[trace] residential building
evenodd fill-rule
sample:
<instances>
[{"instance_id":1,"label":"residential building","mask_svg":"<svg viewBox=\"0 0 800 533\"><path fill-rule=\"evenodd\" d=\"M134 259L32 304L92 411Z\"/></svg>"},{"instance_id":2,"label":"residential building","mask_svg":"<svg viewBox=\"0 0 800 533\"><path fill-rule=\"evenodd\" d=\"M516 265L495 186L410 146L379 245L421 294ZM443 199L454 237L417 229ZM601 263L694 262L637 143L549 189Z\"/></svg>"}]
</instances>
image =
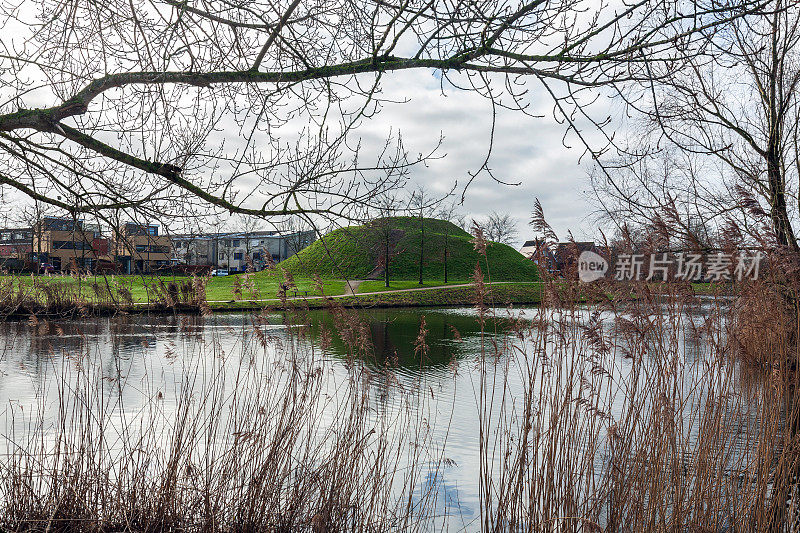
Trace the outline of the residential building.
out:
<instances>
[{"instance_id":1,"label":"residential building","mask_svg":"<svg viewBox=\"0 0 800 533\"><path fill-rule=\"evenodd\" d=\"M593 251L609 260L610 249L598 247L592 242L564 242L549 244L539 238L525 242L519 251L526 257L536 263L543 269L552 274L564 277L577 277L577 265L580 254L585 251Z\"/></svg>"},{"instance_id":2,"label":"residential building","mask_svg":"<svg viewBox=\"0 0 800 533\"><path fill-rule=\"evenodd\" d=\"M92 270L98 259L108 252L108 241L102 236L99 225L89 224L80 219L61 217L44 217L31 228L31 251L32 257L37 264L47 263L52 264L56 271L67 271Z\"/></svg>"},{"instance_id":3,"label":"residential building","mask_svg":"<svg viewBox=\"0 0 800 533\"><path fill-rule=\"evenodd\" d=\"M215 260L216 252L215 235L191 234L174 234L169 236L172 246L172 263L197 266L206 266L210 268L216 266Z\"/></svg>"},{"instance_id":4,"label":"residential building","mask_svg":"<svg viewBox=\"0 0 800 533\"><path fill-rule=\"evenodd\" d=\"M31 259L32 245L32 228L7 228L5 229L0 229L0 268L18 270L29 267Z\"/></svg>"},{"instance_id":5,"label":"residential building","mask_svg":"<svg viewBox=\"0 0 800 533\"><path fill-rule=\"evenodd\" d=\"M257 272L270 264L280 262L297 253L315 240L315 232L309 231L284 234L273 231L253 231L249 232L215 233L207 234L182 234L170 236L173 246L173 262L191 265L206 265L216 268L223 268L233 272L242 272L251 268Z\"/></svg>"},{"instance_id":6,"label":"residential building","mask_svg":"<svg viewBox=\"0 0 800 533\"><path fill-rule=\"evenodd\" d=\"M171 262L172 252L172 245L169 238L164 235L160 235L159 226L154 224L126 223L121 229L116 232L114 242L114 254L117 261L121 266L124 273L150 273L169 266Z\"/></svg>"},{"instance_id":7,"label":"residential building","mask_svg":"<svg viewBox=\"0 0 800 533\"><path fill-rule=\"evenodd\" d=\"M577 278L578 272L578 259L581 253L585 251L591 251L597 253L598 249L594 243L589 241L583 242L561 242L555 245L553 253L555 257L557 271L563 276L573 278Z\"/></svg>"},{"instance_id":8,"label":"residential building","mask_svg":"<svg viewBox=\"0 0 800 533\"><path fill-rule=\"evenodd\" d=\"M519 252L524 256L537 264L542 269L550 273L555 273L557 269L556 264L556 258L550 246L542 239L533 239L525 242Z\"/></svg>"}]
</instances>

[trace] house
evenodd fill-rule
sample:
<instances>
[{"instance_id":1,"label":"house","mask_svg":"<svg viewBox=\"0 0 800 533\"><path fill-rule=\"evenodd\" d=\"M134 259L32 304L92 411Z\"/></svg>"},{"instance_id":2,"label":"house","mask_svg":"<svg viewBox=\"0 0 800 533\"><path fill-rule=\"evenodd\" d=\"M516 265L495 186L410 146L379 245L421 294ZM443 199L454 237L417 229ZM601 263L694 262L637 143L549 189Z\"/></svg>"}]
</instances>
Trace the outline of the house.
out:
<instances>
[{"instance_id":1,"label":"house","mask_svg":"<svg viewBox=\"0 0 800 533\"><path fill-rule=\"evenodd\" d=\"M535 262L543 269L552 274L564 277L576 277L578 258L583 251L592 251L610 260L609 249L597 246L592 242L588 241L582 242L562 242L549 244L539 238L525 242L519 251L526 257Z\"/></svg>"},{"instance_id":2,"label":"house","mask_svg":"<svg viewBox=\"0 0 800 533\"><path fill-rule=\"evenodd\" d=\"M591 251L599 254L599 250L594 242L588 241L583 242L573 241L561 242L556 244L553 252L558 273L563 277L577 278L578 272L578 259L581 253L585 251Z\"/></svg>"},{"instance_id":3,"label":"house","mask_svg":"<svg viewBox=\"0 0 800 533\"><path fill-rule=\"evenodd\" d=\"M21 270L30 266L33 243L32 241L33 235L31 228L6 228L0 230L0 268L15 270Z\"/></svg>"},{"instance_id":4,"label":"house","mask_svg":"<svg viewBox=\"0 0 800 533\"><path fill-rule=\"evenodd\" d=\"M171 260L173 264L177 264L211 268L216 267L216 240L215 235L191 234L171 234L170 239L172 247L172 253Z\"/></svg>"},{"instance_id":5,"label":"house","mask_svg":"<svg viewBox=\"0 0 800 533\"><path fill-rule=\"evenodd\" d=\"M171 236L173 252L172 259L173 263L181 263L187 265L207 265L214 268L223 268L233 272L241 272L251 269L257 271L261 270L270 264L278 263L297 253L315 240L315 232L309 231L283 234L273 231L253 231L200 234L177 234Z\"/></svg>"},{"instance_id":6,"label":"house","mask_svg":"<svg viewBox=\"0 0 800 533\"><path fill-rule=\"evenodd\" d=\"M83 270L92 271L98 260L107 256L109 247L108 239L103 237L99 225L87 223L81 219L61 217L44 217L34 225L31 231L31 257L38 264L47 263L52 264L56 271L79 271Z\"/></svg>"},{"instance_id":7,"label":"house","mask_svg":"<svg viewBox=\"0 0 800 533\"><path fill-rule=\"evenodd\" d=\"M542 269L550 273L555 273L557 269L556 264L556 258L550 246L542 239L533 239L525 242L519 252L528 259L533 261Z\"/></svg>"},{"instance_id":8,"label":"house","mask_svg":"<svg viewBox=\"0 0 800 533\"><path fill-rule=\"evenodd\" d=\"M116 231L114 241L114 253L116 261L121 265L124 273L151 273L167 267L171 264L172 246L170 239L164 235L160 235L159 226L155 224L140 224L131 222L124 225L121 229Z\"/></svg>"}]
</instances>

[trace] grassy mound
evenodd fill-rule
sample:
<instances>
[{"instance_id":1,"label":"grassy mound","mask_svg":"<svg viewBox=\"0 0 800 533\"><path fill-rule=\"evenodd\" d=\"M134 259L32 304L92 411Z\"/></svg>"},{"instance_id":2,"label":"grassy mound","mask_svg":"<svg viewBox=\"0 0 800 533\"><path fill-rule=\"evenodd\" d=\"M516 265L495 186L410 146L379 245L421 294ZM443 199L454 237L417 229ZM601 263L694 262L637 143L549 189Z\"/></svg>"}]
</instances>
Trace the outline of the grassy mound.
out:
<instances>
[{"instance_id":1,"label":"grassy mound","mask_svg":"<svg viewBox=\"0 0 800 533\"><path fill-rule=\"evenodd\" d=\"M380 263L382 246L388 228L391 232L393 252L390 264L390 278L396 280L417 280L422 237L419 219L414 217L395 217L363 225L339 229L329 233L296 255L281 263L282 268L298 277L306 277L317 274L323 278L352 279L363 279L375 271ZM475 250L471 241L472 236L455 225L447 221L425 218L423 276L425 280L442 280L444 273L444 252L446 238L448 253L448 281L466 281L471 279L476 263L480 262L482 269L486 275L487 267L492 281L537 281L537 273L535 265L509 246L498 243L489 243L486 260Z\"/></svg>"}]
</instances>

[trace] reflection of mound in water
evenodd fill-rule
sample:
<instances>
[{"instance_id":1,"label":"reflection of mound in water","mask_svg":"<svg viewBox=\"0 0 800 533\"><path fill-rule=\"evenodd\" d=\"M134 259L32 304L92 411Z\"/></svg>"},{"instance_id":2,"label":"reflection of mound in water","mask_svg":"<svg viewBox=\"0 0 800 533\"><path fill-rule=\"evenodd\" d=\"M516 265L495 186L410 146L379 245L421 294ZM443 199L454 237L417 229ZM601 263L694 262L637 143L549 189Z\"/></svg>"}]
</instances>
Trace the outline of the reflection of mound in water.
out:
<instances>
[{"instance_id":1,"label":"reflection of mound in water","mask_svg":"<svg viewBox=\"0 0 800 533\"><path fill-rule=\"evenodd\" d=\"M373 363L377 366L396 366L411 370L420 368L445 367L468 351L461 343L470 344L471 340L480 336L481 330L477 318L473 315L450 313L446 310L414 311L387 309L359 313L359 319L363 321L369 334L369 350L374 358ZM322 334L321 328L327 329L331 334L331 349L336 355L345 356L349 353L343 340L337 333L329 313L322 311L311 312L312 330L315 335ZM426 332L425 339L428 349L424 355L415 349L424 316ZM493 327L487 327L486 331L493 331Z\"/></svg>"}]
</instances>

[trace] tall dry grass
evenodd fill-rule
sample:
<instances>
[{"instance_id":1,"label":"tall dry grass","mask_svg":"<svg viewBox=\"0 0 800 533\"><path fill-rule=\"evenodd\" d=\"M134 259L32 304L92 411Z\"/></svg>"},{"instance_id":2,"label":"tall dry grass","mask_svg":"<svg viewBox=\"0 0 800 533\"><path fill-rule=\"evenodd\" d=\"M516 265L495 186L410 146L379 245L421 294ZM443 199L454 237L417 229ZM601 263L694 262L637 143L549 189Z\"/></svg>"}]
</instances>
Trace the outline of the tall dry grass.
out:
<instances>
[{"instance_id":1,"label":"tall dry grass","mask_svg":"<svg viewBox=\"0 0 800 533\"><path fill-rule=\"evenodd\" d=\"M390 361L379 367L362 364L372 351L368 328L361 314L330 304L335 328L312 337L305 312L286 316L285 329L268 329L260 314L241 332L236 357L188 327L182 352L175 354L181 378L173 391L143 390L147 403L126 409L122 383L107 379L90 352L70 354L59 374L56 411L43 404L37 413L19 413L7 432L7 453L0 464L0 528L17 531L402 531L463 529L489 531L781 531L793 515L797 458L797 408L790 376L798 314L776 314L775 295L761 287L743 287L740 301L714 297L702 303L685 285L667 284L654 291L652 285L607 286L548 281L542 306L521 313L490 300L485 265L475 273L477 319L481 325L480 354L452 371L470 374L476 391L474 404L451 407L475 410L479 464L474 465L478 518L464 523L455 508L441 509L439 485L424 480L446 476L447 444L431 427L436 392L427 386L399 387ZM394 409L376 409L376 380L401 398ZM428 347L424 322L414 348L422 366ZM348 355L332 360L326 349L337 335ZM579 296L599 303L580 307ZM749 365L746 361L771 360L770 365Z\"/></svg>"},{"instance_id":2,"label":"tall dry grass","mask_svg":"<svg viewBox=\"0 0 800 533\"><path fill-rule=\"evenodd\" d=\"M114 276L77 276L67 281L32 275L29 280L13 276L0 276L0 318L36 315L67 315L78 314L84 316L136 309L131 288ZM160 279L143 282L146 292L146 303L150 310L192 312L205 311L208 306L205 296L208 277L194 277L186 280L166 281Z\"/></svg>"}]
</instances>

